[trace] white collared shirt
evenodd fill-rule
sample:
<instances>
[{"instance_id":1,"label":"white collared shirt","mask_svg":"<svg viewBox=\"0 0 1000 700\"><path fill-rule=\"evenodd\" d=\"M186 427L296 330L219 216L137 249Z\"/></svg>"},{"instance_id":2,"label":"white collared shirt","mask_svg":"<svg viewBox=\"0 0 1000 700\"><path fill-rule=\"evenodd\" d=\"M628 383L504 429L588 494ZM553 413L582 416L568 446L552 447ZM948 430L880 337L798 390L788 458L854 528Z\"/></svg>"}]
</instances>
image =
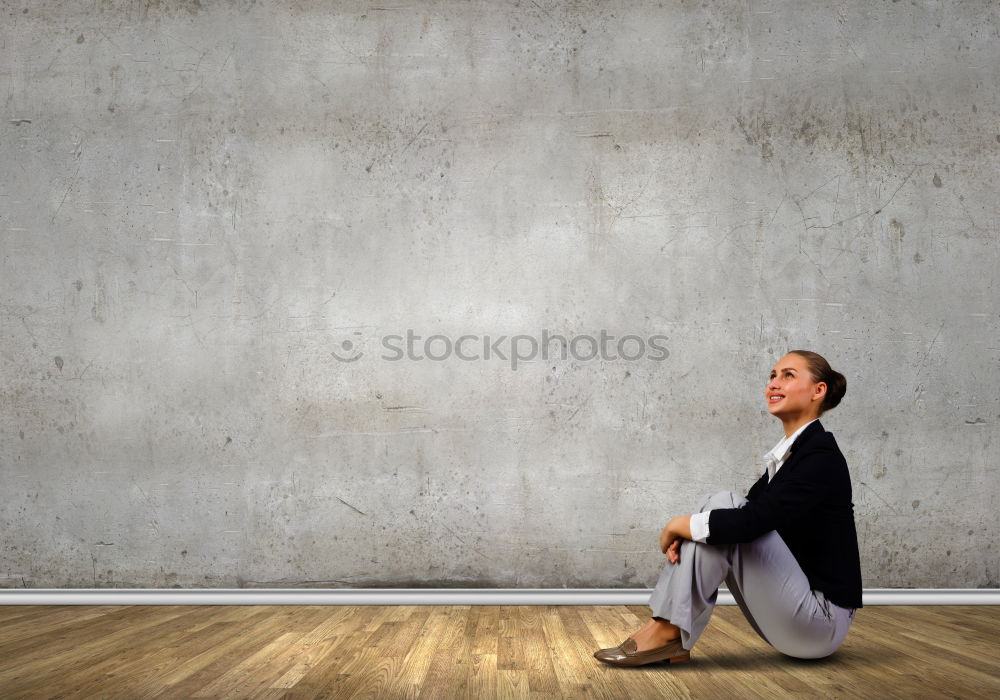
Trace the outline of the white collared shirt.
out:
<instances>
[{"instance_id":1,"label":"white collared shirt","mask_svg":"<svg viewBox=\"0 0 1000 700\"><path fill-rule=\"evenodd\" d=\"M806 427L819 418L817 418L801 426L791 435L783 438L770 450L763 455L763 461L768 474L768 482L770 482L787 458L791 446ZM690 519L691 539L696 542L705 542L709 536L709 517L711 510L693 514Z\"/></svg>"}]
</instances>

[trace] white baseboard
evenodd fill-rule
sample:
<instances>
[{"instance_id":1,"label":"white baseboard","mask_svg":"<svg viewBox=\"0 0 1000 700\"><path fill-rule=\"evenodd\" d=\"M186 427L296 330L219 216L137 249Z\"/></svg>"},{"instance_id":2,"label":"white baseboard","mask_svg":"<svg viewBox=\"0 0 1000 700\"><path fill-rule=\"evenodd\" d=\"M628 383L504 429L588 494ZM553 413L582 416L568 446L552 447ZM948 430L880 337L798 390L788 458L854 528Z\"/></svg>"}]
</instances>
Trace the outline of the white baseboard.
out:
<instances>
[{"instance_id":1,"label":"white baseboard","mask_svg":"<svg viewBox=\"0 0 1000 700\"><path fill-rule=\"evenodd\" d=\"M651 593L650 589L446 589L438 588L416 589L126 589L0 589L0 605L646 605ZM1000 589L864 589L862 605L1000 605ZM718 605L734 605L735 601L729 592L722 588L718 596Z\"/></svg>"}]
</instances>

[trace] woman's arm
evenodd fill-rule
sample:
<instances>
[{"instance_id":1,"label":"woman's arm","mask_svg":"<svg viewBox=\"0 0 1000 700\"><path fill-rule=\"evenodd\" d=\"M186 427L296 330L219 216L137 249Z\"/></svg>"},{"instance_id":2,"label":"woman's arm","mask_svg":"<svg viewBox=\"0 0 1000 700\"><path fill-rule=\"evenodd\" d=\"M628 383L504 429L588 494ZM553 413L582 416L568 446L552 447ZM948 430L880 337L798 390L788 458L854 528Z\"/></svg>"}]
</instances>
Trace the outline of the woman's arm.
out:
<instances>
[{"instance_id":1,"label":"woman's arm","mask_svg":"<svg viewBox=\"0 0 1000 700\"><path fill-rule=\"evenodd\" d=\"M662 530L660 536L660 541L661 551L666 554L670 563L677 563L679 560L679 550L682 539L691 539L690 521L691 515L673 517Z\"/></svg>"},{"instance_id":2,"label":"woman's arm","mask_svg":"<svg viewBox=\"0 0 1000 700\"><path fill-rule=\"evenodd\" d=\"M710 534L706 542L713 545L749 542L771 530L779 530L805 522L814 522L826 516L831 500L837 500L850 485L846 462L838 449L821 443L820 436L814 439L798 458L785 464L769 485L743 507L712 509L710 519Z\"/></svg>"}]
</instances>

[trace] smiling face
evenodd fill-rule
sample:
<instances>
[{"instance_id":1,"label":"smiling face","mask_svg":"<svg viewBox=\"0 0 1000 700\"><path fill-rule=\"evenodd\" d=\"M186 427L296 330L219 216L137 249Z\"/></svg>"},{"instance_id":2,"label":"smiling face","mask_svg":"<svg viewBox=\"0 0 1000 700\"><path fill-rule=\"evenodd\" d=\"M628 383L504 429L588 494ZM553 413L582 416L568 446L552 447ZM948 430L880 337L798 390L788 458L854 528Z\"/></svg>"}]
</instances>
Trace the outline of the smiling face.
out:
<instances>
[{"instance_id":1,"label":"smiling face","mask_svg":"<svg viewBox=\"0 0 1000 700\"><path fill-rule=\"evenodd\" d=\"M800 425L819 416L821 405L826 394L826 382L814 382L807 365L805 358L794 353L789 353L780 359L771 371L765 390L765 399L770 413L782 420L785 425Z\"/></svg>"}]
</instances>

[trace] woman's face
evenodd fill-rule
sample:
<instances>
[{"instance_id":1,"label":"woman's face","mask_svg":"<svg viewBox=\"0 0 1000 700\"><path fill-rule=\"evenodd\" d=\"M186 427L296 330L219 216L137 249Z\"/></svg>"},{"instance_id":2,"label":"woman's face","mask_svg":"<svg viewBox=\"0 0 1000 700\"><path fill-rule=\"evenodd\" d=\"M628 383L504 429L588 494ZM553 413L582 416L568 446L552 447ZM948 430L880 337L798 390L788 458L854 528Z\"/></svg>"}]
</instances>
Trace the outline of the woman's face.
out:
<instances>
[{"instance_id":1,"label":"woman's face","mask_svg":"<svg viewBox=\"0 0 1000 700\"><path fill-rule=\"evenodd\" d=\"M789 353L780 359L771 371L765 390L765 398L770 414L780 418L794 418L813 415L818 417L820 406L825 395L826 384L822 382L814 382L808 370L805 358L793 353Z\"/></svg>"}]
</instances>

